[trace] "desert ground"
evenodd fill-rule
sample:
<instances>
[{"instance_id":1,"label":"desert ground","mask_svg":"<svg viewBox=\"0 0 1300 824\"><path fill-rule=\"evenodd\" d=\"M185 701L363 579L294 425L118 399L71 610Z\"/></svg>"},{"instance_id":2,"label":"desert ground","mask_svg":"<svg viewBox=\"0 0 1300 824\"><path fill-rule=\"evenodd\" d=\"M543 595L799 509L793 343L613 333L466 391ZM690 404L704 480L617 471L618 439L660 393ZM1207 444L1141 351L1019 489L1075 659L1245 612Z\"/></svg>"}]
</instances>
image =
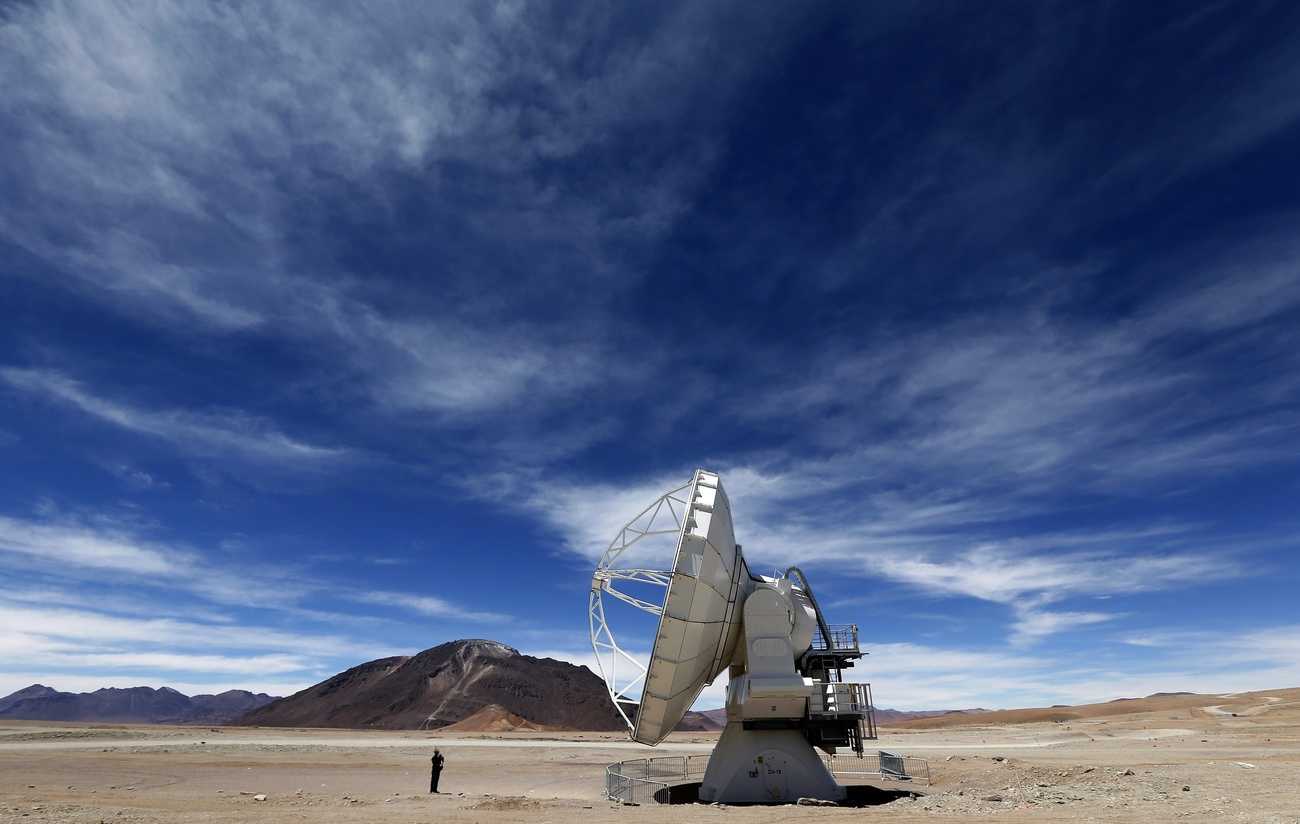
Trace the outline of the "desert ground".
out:
<instances>
[{"instance_id":1,"label":"desert ground","mask_svg":"<svg viewBox=\"0 0 1300 824\"><path fill-rule=\"evenodd\" d=\"M57 724L42 722L0 722L0 822L425 822L682 824L686 822L935 821L957 816L976 821L1142 822L1185 821L1300 822L1300 689L1215 696L1169 696L1096 706L943 718L883 729L872 747L929 759L931 786L884 782L885 787L914 791L885 805L862 808L617 804L603 798L605 765L626 759L708 753L717 735L677 734L653 750L609 733L355 731ZM436 745L447 758L439 795L428 794L428 759Z\"/></svg>"}]
</instances>

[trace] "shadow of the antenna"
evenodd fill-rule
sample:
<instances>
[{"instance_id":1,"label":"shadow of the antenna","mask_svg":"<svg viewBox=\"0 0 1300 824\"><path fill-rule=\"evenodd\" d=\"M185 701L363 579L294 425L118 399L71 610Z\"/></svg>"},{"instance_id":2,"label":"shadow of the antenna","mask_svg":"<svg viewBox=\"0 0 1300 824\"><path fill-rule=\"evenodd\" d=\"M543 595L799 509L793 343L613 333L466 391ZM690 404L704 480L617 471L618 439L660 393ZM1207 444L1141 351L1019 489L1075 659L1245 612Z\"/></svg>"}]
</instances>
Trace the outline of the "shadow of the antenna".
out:
<instances>
[{"instance_id":1,"label":"shadow of the antenna","mask_svg":"<svg viewBox=\"0 0 1300 824\"><path fill-rule=\"evenodd\" d=\"M917 788L886 788L868 784L846 785L847 796L844 800L837 802L837 806L849 808L857 808L879 806L904 798L916 798L927 793ZM690 782L664 787L654 793L654 800L661 804L699 804L699 792L702 782ZM761 804L733 804L727 806L766 806Z\"/></svg>"}]
</instances>

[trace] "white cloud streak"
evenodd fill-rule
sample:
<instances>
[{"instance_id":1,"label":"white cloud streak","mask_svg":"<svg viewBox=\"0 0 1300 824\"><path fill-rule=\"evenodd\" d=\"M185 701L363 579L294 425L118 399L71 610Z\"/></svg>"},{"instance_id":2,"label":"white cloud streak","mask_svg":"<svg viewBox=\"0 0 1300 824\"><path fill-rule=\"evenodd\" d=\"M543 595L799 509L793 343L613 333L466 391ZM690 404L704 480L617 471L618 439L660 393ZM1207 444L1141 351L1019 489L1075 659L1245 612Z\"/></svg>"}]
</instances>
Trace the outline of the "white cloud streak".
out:
<instances>
[{"instance_id":1,"label":"white cloud streak","mask_svg":"<svg viewBox=\"0 0 1300 824\"><path fill-rule=\"evenodd\" d=\"M1205 263L1196 283L1116 324L1053 320L1049 312L952 324L884 342L859 354L832 347L813 363L752 387L731 387L715 393L727 407L719 416L791 433L786 448L711 460L737 505L738 537L758 558L791 548L803 558L844 562L876 553L902 555L890 574L931 588L999 601L1031 590L1061 592L1095 587L1103 573L1076 574L1117 563L1120 574L1107 585L1131 592L1144 578L1164 587L1209 571L1233 575L1232 558L1173 549L1205 525L1147 524L1070 535L1022 534L1017 520L1068 510L1070 496L1147 497L1214 482L1235 473L1290 460L1300 446L1300 431L1276 405L1295 393L1300 364L1280 338L1272 369L1232 375L1239 385L1231 395L1216 397L1206 389L1224 379L1205 363L1185 362L1160 349L1171 335L1208 336L1238 331L1300 309L1300 283L1294 257L1274 249L1255 250L1234 263ZM628 518L689 476L692 466L682 466L678 477L637 478L624 485L542 477L532 480L522 498L561 535L568 551L594 561ZM999 533L1015 540L1000 550L978 548ZM1095 556L1070 552L1077 543L1102 547Z\"/></svg>"},{"instance_id":2,"label":"white cloud streak","mask_svg":"<svg viewBox=\"0 0 1300 824\"><path fill-rule=\"evenodd\" d=\"M0 368L0 376L17 388L63 401L100 420L126 430L168 441L186 454L203 457L234 457L266 465L307 467L347 460L355 455L345 449L314 446L294 439L279 431L269 422L252 418L242 413L206 414L174 410L158 412L138 409L93 395L76 382L59 373L46 370Z\"/></svg>"},{"instance_id":3,"label":"white cloud streak","mask_svg":"<svg viewBox=\"0 0 1300 824\"><path fill-rule=\"evenodd\" d=\"M196 559L193 554L155 546L142 545L131 536L112 530L95 529L76 524L52 524L34 523L0 516L0 552L13 553L43 568L92 570L97 573L112 572L142 578L177 579L194 575Z\"/></svg>"},{"instance_id":4,"label":"white cloud streak","mask_svg":"<svg viewBox=\"0 0 1300 824\"><path fill-rule=\"evenodd\" d=\"M0 71L11 80L0 110L22 126L14 146L15 166L30 196L21 207L0 205L0 235L34 254L95 299L148 321L212 334L246 333L305 343L343 362L340 381L385 408L457 415L520 410L591 385L596 370L598 313L580 311L587 300L601 301L616 286L604 247L613 239L664 232L698 178L697 157L684 160L636 182L635 193L610 191L575 197L529 178L531 168L599 147L636 123L650 124L695 105L712 118L712 96L734 80L744 61L720 60L708 33L721 22L716 11L685 7L607 58L599 73L574 71L567 41L546 36L552 20L523 3L484 8L457 2L423 9L395 4L368 10L254 3L231 7L96 2L13 8L0 32ZM456 188L445 168L473 170L470 196L481 208L463 209L451 198L444 207L466 223L467 242L495 246L527 265L507 289L477 248L464 255L468 262L431 260L430 279L448 281L446 306L380 308L365 277L303 262L283 230L286 210L323 208L331 194L349 201L368 198L390 217L397 205L377 182L393 175L444 194ZM536 296L573 305L564 328L484 329L473 319ZM200 420L139 420L150 430L187 428L219 441L225 427ZM703 64L715 64L708 92L680 82ZM577 15L571 23L596 32L613 22L602 15ZM546 107L519 90L545 88ZM500 195L485 213L485 187ZM50 227L74 227L54 243ZM122 419L126 413L99 405L99 413Z\"/></svg>"},{"instance_id":5,"label":"white cloud streak","mask_svg":"<svg viewBox=\"0 0 1300 824\"><path fill-rule=\"evenodd\" d=\"M36 669L83 683L92 670L106 679L130 676L176 686L200 677L213 686L248 688L269 683L268 676L299 689L349 666L380 656L387 645L356 633L403 630L402 618L312 610L321 601L379 604L413 615L437 618L448 624L477 623L503 625L510 616L468 609L438 597L342 588L302 576L301 571L260 564L228 568L197 551L144 540L127 524L70 520L36 522L0 516L0 657L0 684L20 669ZM342 623L351 628L341 636L334 628Z\"/></svg>"},{"instance_id":6,"label":"white cloud streak","mask_svg":"<svg viewBox=\"0 0 1300 824\"><path fill-rule=\"evenodd\" d=\"M362 656L373 648L336 635L285 632L233 622L215 623L166 617L151 618L109 614L92 606L81 608L23 604L0 594L0 656L8 663L0 677L6 684L26 677L21 670L36 670L46 679L73 679L81 683L98 678L97 688L114 679L150 680L156 686L174 686L202 677L207 684L255 688L255 683L265 683L268 675L283 678L293 677L299 689L328 674L341 656ZM16 690L33 682L14 685Z\"/></svg>"},{"instance_id":7,"label":"white cloud streak","mask_svg":"<svg viewBox=\"0 0 1300 824\"><path fill-rule=\"evenodd\" d=\"M420 615L484 623L502 623L510 616L469 609L441 597L341 588L305 577L299 570L262 564L226 569L196 549L182 549L141 539L126 524L80 522L70 519L42 522L0 516L0 569L84 587L112 579L132 584L140 595L138 599L104 604L116 611L155 609L148 600L156 595L175 597L181 593L199 600L188 613L203 609L199 604L290 611L309 616L307 605L325 596L337 596L355 603L388 605ZM71 596L56 583L44 588L28 586L20 592L0 588L0 596L13 602L62 603ZM105 627L132 626L106 619ZM159 616L165 627L174 619ZM338 616L320 614L323 619L336 620Z\"/></svg>"},{"instance_id":8,"label":"white cloud streak","mask_svg":"<svg viewBox=\"0 0 1300 824\"><path fill-rule=\"evenodd\" d=\"M58 655L75 664L75 654L112 653L128 656L154 648L174 649L273 650L276 654L320 656L358 648L341 637L286 632L238 623L189 620L175 617L142 617L110 614L93 609L21 604L6 599L0 606L0 614L5 618L7 650L35 655L39 648Z\"/></svg>"},{"instance_id":9,"label":"white cloud streak","mask_svg":"<svg viewBox=\"0 0 1300 824\"><path fill-rule=\"evenodd\" d=\"M396 607L421 615L448 619L459 622L498 624L511 620L510 616L497 613L472 611L463 606L438 597L386 591L357 592L344 592L342 597L355 602Z\"/></svg>"},{"instance_id":10,"label":"white cloud streak","mask_svg":"<svg viewBox=\"0 0 1300 824\"><path fill-rule=\"evenodd\" d=\"M727 94L748 72L744 53L713 56L719 11L688 4L587 74L569 51L604 23L598 13L571 22L579 36L549 37L525 4L320 9L255 3L232 6L95 0L13 6L0 29L1 116L15 127L3 167L24 195L0 202L0 237L46 263L48 275L124 315L191 334L268 339L316 352L331 367L316 397L354 391L387 422L408 413L433 413L434 426L519 418L511 428L484 426L473 448L497 458L493 495L509 489L578 557L592 562L627 519L695 468L619 483L560 476L569 459L597 440L626 437L619 404L599 402L602 391L632 404L654 396L655 352L618 353L599 311L640 276L617 263L609 247L663 236L685 210L715 158L709 137L642 177L629 175L577 195L530 173L553 161L590 160L618 134L728 116ZM1062 513L1081 495L1147 499L1295 458L1300 436L1289 410L1300 382L1297 349L1281 334L1252 353L1254 365L1181 357L1180 339L1230 355L1238 336L1281 328L1300 305L1297 256L1287 227L1257 245L1234 242L1225 254L1173 265L1183 286L1118 318L1073 313L1069 286L1043 297L1008 296L979 319L877 330L794 354L757 347L746 359L760 364L734 379L687 364L673 385L702 387L655 409L652 429L700 415L771 437L761 449L712 455L707 431L696 436L701 464L721 471L738 507L738 534L754 559L783 566L795 561L901 583L932 595L978 599L1007 607L1012 640L1024 645L1073 628L1108 625L1110 614L1066 607L1066 599L1169 590L1205 576L1244 575L1233 554L1209 554L1187 535L1189 525L1051 534L1023 523L1028 516ZM806 264L829 294L864 274L862 261L893 232L927 240L954 226L994 236L1040 206L1070 147L1022 154L1021 140L979 145L966 130L1014 97L1027 74L1022 61L1014 75L988 81L903 169L914 180L885 190L845 248ZM398 177L465 221L436 229L507 250L476 267L480 248L429 262L428 281L444 289L429 306L410 306L330 259L290 240L289 214L364 200L384 224L401 211L400 197L377 182ZM331 470L359 458L351 448L313 445L245 412L149 408L120 394L110 399L56 370L3 368L10 385L199 458ZM1117 183L1150 192L1290 128L1298 113L1290 54L1265 59L1236 81L1251 94L1224 95L1190 119L1173 119L1181 152L1158 140L1110 160L1086 194L1067 197L1063 214ZM208 598L264 600L270 589L203 572L193 556L102 529L0 519L0 549L15 559L175 581ZM436 618L458 614L455 604L428 596L356 594ZM565 306L559 323L512 324L518 306L543 298ZM570 406L589 403L597 409L552 432L531 420L567 418ZM1053 40L1042 39L1032 63L1054 65ZM1044 264L1039 280L1072 282L1071 274Z\"/></svg>"},{"instance_id":11,"label":"white cloud streak","mask_svg":"<svg viewBox=\"0 0 1300 824\"><path fill-rule=\"evenodd\" d=\"M1120 552L1031 555L995 546L980 546L939 564L922 558L871 558L865 561L876 574L918 586L932 592L969 596L998 603L1010 604L1028 599L1036 604L1076 595L1114 595L1156 590L1213 577L1218 580L1240 573L1228 559L1208 555L1176 554L1165 556L1136 556Z\"/></svg>"},{"instance_id":12,"label":"white cloud streak","mask_svg":"<svg viewBox=\"0 0 1300 824\"><path fill-rule=\"evenodd\" d=\"M899 709L969 708L974 706L995 709L1090 703L1148 696L1157 692L1185 691L1209 694L1286 687L1300 679L1295 648L1300 635L1294 626L1261 629L1241 636L1223 633L1196 633L1195 639L1179 635L1176 643L1145 646L1137 655L1088 653L1085 657L1065 651L981 651L933 645L863 643L870 654L855 671L855 676L872 682L877 706Z\"/></svg>"}]
</instances>

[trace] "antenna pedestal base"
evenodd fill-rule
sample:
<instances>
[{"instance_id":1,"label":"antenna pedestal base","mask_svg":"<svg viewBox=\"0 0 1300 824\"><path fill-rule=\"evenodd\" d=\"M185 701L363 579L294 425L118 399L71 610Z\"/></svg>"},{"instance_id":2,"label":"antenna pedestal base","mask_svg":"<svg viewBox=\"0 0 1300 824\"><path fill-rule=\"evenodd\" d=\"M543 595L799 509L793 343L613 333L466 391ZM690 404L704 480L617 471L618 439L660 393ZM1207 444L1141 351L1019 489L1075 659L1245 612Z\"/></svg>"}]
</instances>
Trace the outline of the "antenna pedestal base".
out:
<instances>
[{"instance_id":1,"label":"antenna pedestal base","mask_svg":"<svg viewBox=\"0 0 1300 824\"><path fill-rule=\"evenodd\" d=\"M838 801L846 799L847 789L838 785L816 751L801 731L794 729L768 730L746 730L740 721L729 720L712 754L699 792L699 801L708 803L792 803L803 797Z\"/></svg>"}]
</instances>

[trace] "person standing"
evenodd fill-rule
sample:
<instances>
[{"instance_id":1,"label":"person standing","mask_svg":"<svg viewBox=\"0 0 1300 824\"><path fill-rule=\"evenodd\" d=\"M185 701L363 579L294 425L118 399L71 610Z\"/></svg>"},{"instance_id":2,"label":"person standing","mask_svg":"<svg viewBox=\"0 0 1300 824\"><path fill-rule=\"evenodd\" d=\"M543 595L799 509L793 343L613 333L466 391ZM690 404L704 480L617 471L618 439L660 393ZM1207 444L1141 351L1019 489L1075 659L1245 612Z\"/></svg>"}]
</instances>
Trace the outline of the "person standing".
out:
<instances>
[{"instance_id":1,"label":"person standing","mask_svg":"<svg viewBox=\"0 0 1300 824\"><path fill-rule=\"evenodd\" d=\"M431 759L431 778L430 793L439 793L438 787L440 775L443 768L444 759L439 749L435 748L434 753Z\"/></svg>"}]
</instances>

